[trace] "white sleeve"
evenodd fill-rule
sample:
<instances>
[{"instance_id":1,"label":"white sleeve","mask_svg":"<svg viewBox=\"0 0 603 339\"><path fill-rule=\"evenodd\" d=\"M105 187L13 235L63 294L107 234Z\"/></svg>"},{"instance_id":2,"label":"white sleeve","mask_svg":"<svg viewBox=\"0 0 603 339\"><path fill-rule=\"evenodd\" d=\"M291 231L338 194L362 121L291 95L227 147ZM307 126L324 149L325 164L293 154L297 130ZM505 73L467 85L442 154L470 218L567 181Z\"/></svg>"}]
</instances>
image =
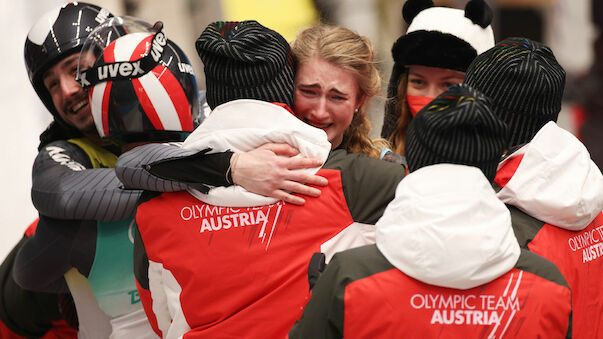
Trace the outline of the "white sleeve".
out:
<instances>
[{"instance_id":1,"label":"white sleeve","mask_svg":"<svg viewBox=\"0 0 603 339\"><path fill-rule=\"evenodd\" d=\"M152 311L154 314L157 321L157 325L159 329L163 334L165 339L168 330L172 321L172 317L169 311L166 292L165 294L162 271L164 270L162 264L149 260L148 276L149 282L149 289L152 300Z\"/></svg>"}]
</instances>

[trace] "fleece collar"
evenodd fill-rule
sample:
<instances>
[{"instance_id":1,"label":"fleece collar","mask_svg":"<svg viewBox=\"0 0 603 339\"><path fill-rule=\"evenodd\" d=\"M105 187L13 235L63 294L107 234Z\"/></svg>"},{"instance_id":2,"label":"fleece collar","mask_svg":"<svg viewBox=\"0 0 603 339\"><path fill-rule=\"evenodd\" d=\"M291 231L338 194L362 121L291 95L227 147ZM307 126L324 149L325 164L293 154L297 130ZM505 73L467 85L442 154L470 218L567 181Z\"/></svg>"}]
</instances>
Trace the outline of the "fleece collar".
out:
<instances>
[{"instance_id":1,"label":"fleece collar","mask_svg":"<svg viewBox=\"0 0 603 339\"><path fill-rule=\"evenodd\" d=\"M376 242L379 249L392 264L406 274L418 280L432 285L460 289L469 289L493 280L510 270L516 263L519 257L520 249L512 229L510 214L507 208L497 197L491 185L479 169L463 165L439 164L422 168L408 175L398 186L395 199L389 204L380 220L376 223Z\"/></svg>"},{"instance_id":2,"label":"fleece collar","mask_svg":"<svg viewBox=\"0 0 603 339\"><path fill-rule=\"evenodd\" d=\"M299 156L313 157L326 162L331 146L324 131L303 123L283 107L265 102L248 99L242 99L229 102L216 107L212 112L203 122L185 141L183 145L185 149L201 150L211 148L213 153L229 150L236 152L244 152L252 150L266 143L287 143L300 151ZM207 195L193 189L189 189L189 193L205 203L228 207L246 207L267 205L277 202L278 200L249 192L237 185L226 187L213 187ZM315 174L321 167L307 169L299 169L299 171Z\"/></svg>"},{"instance_id":3,"label":"fleece collar","mask_svg":"<svg viewBox=\"0 0 603 339\"><path fill-rule=\"evenodd\" d=\"M603 208L603 176L600 170L591 159L590 155L584 146L576 137L553 122L549 122L537 133L530 143L515 152L499 165L497 176L499 185L504 187L496 194L503 202L515 206L530 215L549 224L573 231L581 230L588 226ZM516 168L514 173L509 174L509 168ZM502 176L506 176L506 180L500 180Z\"/></svg>"}]
</instances>

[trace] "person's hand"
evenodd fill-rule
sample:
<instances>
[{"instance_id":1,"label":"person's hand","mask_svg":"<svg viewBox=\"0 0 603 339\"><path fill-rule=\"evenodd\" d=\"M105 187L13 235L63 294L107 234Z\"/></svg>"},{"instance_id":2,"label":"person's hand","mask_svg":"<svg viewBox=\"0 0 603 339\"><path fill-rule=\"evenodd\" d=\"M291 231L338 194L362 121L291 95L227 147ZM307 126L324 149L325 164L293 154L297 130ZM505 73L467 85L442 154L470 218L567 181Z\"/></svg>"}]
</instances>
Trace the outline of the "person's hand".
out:
<instances>
[{"instance_id":1,"label":"person's hand","mask_svg":"<svg viewBox=\"0 0 603 339\"><path fill-rule=\"evenodd\" d=\"M317 167L323 165L319 159L303 157L291 158L299 153L296 149L287 144L266 144L250 152L232 154L231 163L232 178L234 183L243 187L251 192L279 199L292 204L301 205L305 203L304 199L291 193L314 197L319 197L321 190L306 185L325 186L329 183L326 178L316 175L294 171L296 169Z\"/></svg>"}]
</instances>

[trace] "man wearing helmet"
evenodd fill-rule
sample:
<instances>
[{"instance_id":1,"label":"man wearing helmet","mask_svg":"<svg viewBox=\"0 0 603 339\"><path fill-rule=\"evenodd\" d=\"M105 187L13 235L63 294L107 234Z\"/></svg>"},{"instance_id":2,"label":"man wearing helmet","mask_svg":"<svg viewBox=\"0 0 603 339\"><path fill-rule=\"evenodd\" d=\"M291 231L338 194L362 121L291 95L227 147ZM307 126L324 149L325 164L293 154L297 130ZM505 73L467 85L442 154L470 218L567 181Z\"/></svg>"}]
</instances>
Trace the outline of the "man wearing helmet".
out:
<instances>
[{"instance_id":1,"label":"man wearing helmet","mask_svg":"<svg viewBox=\"0 0 603 339\"><path fill-rule=\"evenodd\" d=\"M101 23L113 15L107 10L91 4L74 2L65 4L50 11L41 16L31 29L26 39L24 49L24 57L29 79L36 92L46 107L54 115L54 120L46 131L40 136L41 142L40 147L49 142L85 135L90 136L95 135L94 126L87 103L87 95L75 80L76 73L80 50L88 34Z\"/></svg>"}]
</instances>

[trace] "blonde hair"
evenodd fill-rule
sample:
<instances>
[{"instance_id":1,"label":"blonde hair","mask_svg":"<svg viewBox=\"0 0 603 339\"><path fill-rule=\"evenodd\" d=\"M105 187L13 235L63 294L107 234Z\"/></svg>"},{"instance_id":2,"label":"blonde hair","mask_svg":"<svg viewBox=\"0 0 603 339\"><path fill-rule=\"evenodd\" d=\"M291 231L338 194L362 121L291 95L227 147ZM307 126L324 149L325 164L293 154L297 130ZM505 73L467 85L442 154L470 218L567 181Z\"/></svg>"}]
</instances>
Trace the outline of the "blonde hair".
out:
<instances>
[{"instance_id":1,"label":"blonde hair","mask_svg":"<svg viewBox=\"0 0 603 339\"><path fill-rule=\"evenodd\" d=\"M396 95L397 99L394 113L397 118L396 121L396 126L392 134L388 140L391 144L393 151L398 154L405 155L405 144L406 134L413 117L407 104L406 98L408 77L408 71L405 71L400 77Z\"/></svg>"},{"instance_id":2,"label":"blonde hair","mask_svg":"<svg viewBox=\"0 0 603 339\"><path fill-rule=\"evenodd\" d=\"M306 62L316 56L351 73L357 81L360 91L360 95L357 99L366 98L361 107L355 112L351 123L344 133L340 147L351 153L361 153L379 159L380 153L368 136L371 127L370 122L366 116L366 109L371 98L379 92L381 85L381 77L375 65L375 54L373 45L367 37L361 36L346 28L337 26L325 25L318 25L303 30L291 44L292 51L299 64Z\"/></svg>"}]
</instances>

